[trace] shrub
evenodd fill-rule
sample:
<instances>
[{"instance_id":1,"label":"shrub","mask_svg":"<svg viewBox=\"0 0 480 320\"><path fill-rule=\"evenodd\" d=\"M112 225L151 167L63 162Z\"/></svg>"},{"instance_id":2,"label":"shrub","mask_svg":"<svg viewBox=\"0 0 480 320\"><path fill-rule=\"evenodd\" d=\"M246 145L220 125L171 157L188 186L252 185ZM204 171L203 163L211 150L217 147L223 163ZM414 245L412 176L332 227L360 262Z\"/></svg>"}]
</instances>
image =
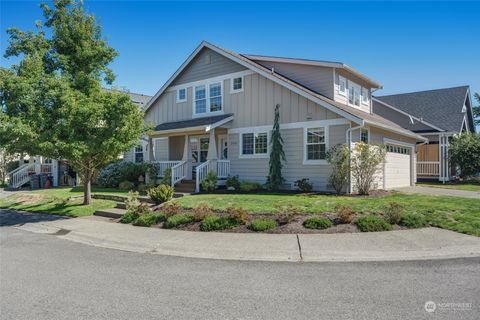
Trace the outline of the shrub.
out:
<instances>
[{"instance_id":1,"label":"shrub","mask_svg":"<svg viewBox=\"0 0 480 320\"><path fill-rule=\"evenodd\" d=\"M267 218L263 218L265 219L254 219L249 226L250 229L254 231L264 231L272 229L278 227L278 222L275 220Z\"/></svg>"},{"instance_id":2,"label":"shrub","mask_svg":"<svg viewBox=\"0 0 480 320\"><path fill-rule=\"evenodd\" d=\"M332 222L328 218L324 217L311 217L313 218L308 218L305 220L303 225L307 228L312 229L326 229L332 226Z\"/></svg>"},{"instance_id":3,"label":"shrub","mask_svg":"<svg viewBox=\"0 0 480 320\"><path fill-rule=\"evenodd\" d=\"M217 174L213 171L209 171L204 181L201 183L202 189L208 192L212 192L216 189L217 183Z\"/></svg>"},{"instance_id":4,"label":"shrub","mask_svg":"<svg viewBox=\"0 0 480 320\"><path fill-rule=\"evenodd\" d=\"M262 187L260 183L254 182L242 181L240 184L240 190L246 192L254 191L262 189Z\"/></svg>"},{"instance_id":5,"label":"shrub","mask_svg":"<svg viewBox=\"0 0 480 320\"><path fill-rule=\"evenodd\" d=\"M163 177L161 183L161 184L171 186L172 180L172 169L170 168L166 168L163 173Z\"/></svg>"},{"instance_id":6,"label":"shrub","mask_svg":"<svg viewBox=\"0 0 480 320\"><path fill-rule=\"evenodd\" d=\"M165 215L167 218L172 216L175 215L181 214L182 210L182 209L181 205L177 202L169 202L164 205L161 210Z\"/></svg>"},{"instance_id":7,"label":"shrub","mask_svg":"<svg viewBox=\"0 0 480 320\"><path fill-rule=\"evenodd\" d=\"M241 184L239 180L238 176L229 176L226 180L225 184L227 188L232 187L236 190L239 190L240 188L240 184Z\"/></svg>"},{"instance_id":8,"label":"shrub","mask_svg":"<svg viewBox=\"0 0 480 320\"><path fill-rule=\"evenodd\" d=\"M136 212L139 216L141 215L150 214L152 211L148 204L146 203L140 203L137 207L132 209L132 211Z\"/></svg>"},{"instance_id":9,"label":"shrub","mask_svg":"<svg viewBox=\"0 0 480 320\"><path fill-rule=\"evenodd\" d=\"M370 191L375 187L374 185L375 175L379 169L379 165L384 162L386 154L386 150L384 146L376 146L360 142L361 143L356 143L351 153L350 162L352 180L358 193L362 195L368 195Z\"/></svg>"},{"instance_id":10,"label":"shrub","mask_svg":"<svg viewBox=\"0 0 480 320\"><path fill-rule=\"evenodd\" d=\"M248 214L246 210L242 208L238 207L228 207L226 210L227 213L229 217L233 218L235 220L240 224L245 224L248 220Z\"/></svg>"},{"instance_id":11,"label":"shrub","mask_svg":"<svg viewBox=\"0 0 480 320\"><path fill-rule=\"evenodd\" d=\"M162 184L161 185L149 189L147 195L148 193L149 198L156 204L160 204L169 201L173 198L174 190L170 185L166 185Z\"/></svg>"},{"instance_id":12,"label":"shrub","mask_svg":"<svg viewBox=\"0 0 480 320\"><path fill-rule=\"evenodd\" d=\"M350 168L348 158L349 160L349 148L344 144L342 145L337 145L329 149L326 155L327 160L330 165L331 163L332 171L329 177L329 182L335 190L337 194L341 193L347 185L349 177Z\"/></svg>"},{"instance_id":13,"label":"shrub","mask_svg":"<svg viewBox=\"0 0 480 320\"><path fill-rule=\"evenodd\" d=\"M281 226L289 223L293 221L295 218L300 212L297 207L294 206L290 204L286 205L288 206L278 205L275 206L279 212L277 215L277 220Z\"/></svg>"},{"instance_id":14,"label":"shrub","mask_svg":"<svg viewBox=\"0 0 480 320\"><path fill-rule=\"evenodd\" d=\"M147 185L146 187L145 183L139 183L136 189L137 189L138 192L142 192L142 193L146 191L147 189Z\"/></svg>"},{"instance_id":15,"label":"shrub","mask_svg":"<svg viewBox=\"0 0 480 320\"><path fill-rule=\"evenodd\" d=\"M139 193L134 191L129 191L128 196L128 197L125 201L125 203L127 210L133 210L137 208L140 204L140 202L138 199Z\"/></svg>"},{"instance_id":16,"label":"shrub","mask_svg":"<svg viewBox=\"0 0 480 320\"><path fill-rule=\"evenodd\" d=\"M149 213L151 214L140 215L134 222L133 220L133 225L138 226L149 227L161 221L164 221L165 217L163 214L159 214Z\"/></svg>"},{"instance_id":17,"label":"shrub","mask_svg":"<svg viewBox=\"0 0 480 320\"><path fill-rule=\"evenodd\" d=\"M355 217L355 213L352 208L351 206L345 205L337 205L335 208L338 218L341 223L348 224L352 222Z\"/></svg>"},{"instance_id":18,"label":"shrub","mask_svg":"<svg viewBox=\"0 0 480 320\"><path fill-rule=\"evenodd\" d=\"M203 231L210 231L221 230L230 229L235 227L239 225L239 223L235 218L228 216L221 217L214 215L210 215L205 218L202 222L200 226L200 230Z\"/></svg>"},{"instance_id":19,"label":"shrub","mask_svg":"<svg viewBox=\"0 0 480 320\"><path fill-rule=\"evenodd\" d=\"M200 204L193 208L194 216L196 221L201 221L206 217L212 214L213 213L212 208L212 207L207 204Z\"/></svg>"},{"instance_id":20,"label":"shrub","mask_svg":"<svg viewBox=\"0 0 480 320\"><path fill-rule=\"evenodd\" d=\"M387 231L392 230L392 225L383 219L379 217L371 215L367 216L361 217L356 220L356 224L360 231L365 232Z\"/></svg>"},{"instance_id":21,"label":"shrub","mask_svg":"<svg viewBox=\"0 0 480 320\"><path fill-rule=\"evenodd\" d=\"M390 202L388 206L385 210L385 216L387 221L392 224L397 224L400 222L405 206L397 202Z\"/></svg>"},{"instance_id":22,"label":"shrub","mask_svg":"<svg viewBox=\"0 0 480 320\"><path fill-rule=\"evenodd\" d=\"M308 178L305 178L295 181L295 186L299 188L302 192L307 193L312 191L313 187L314 186L310 183Z\"/></svg>"},{"instance_id":23,"label":"shrub","mask_svg":"<svg viewBox=\"0 0 480 320\"><path fill-rule=\"evenodd\" d=\"M117 188L122 181L129 181L133 183L137 183L140 176L152 175L156 177L157 171L157 166L153 164L149 163L137 163L122 161L119 161L112 163L101 169L98 177L97 182L100 186L104 187L108 187Z\"/></svg>"},{"instance_id":24,"label":"shrub","mask_svg":"<svg viewBox=\"0 0 480 320\"><path fill-rule=\"evenodd\" d=\"M419 213L406 213L402 215L400 220L400 224L409 228L418 228L425 227L427 223L424 215Z\"/></svg>"},{"instance_id":25,"label":"shrub","mask_svg":"<svg viewBox=\"0 0 480 320\"><path fill-rule=\"evenodd\" d=\"M165 227L168 228L173 228L184 224L189 223L194 221L194 217L193 215L185 214L177 214L170 217L168 217L165 223Z\"/></svg>"},{"instance_id":26,"label":"shrub","mask_svg":"<svg viewBox=\"0 0 480 320\"><path fill-rule=\"evenodd\" d=\"M132 190L134 188L134 184L132 182L128 181L121 181L119 185L119 189L124 190Z\"/></svg>"},{"instance_id":27,"label":"shrub","mask_svg":"<svg viewBox=\"0 0 480 320\"><path fill-rule=\"evenodd\" d=\"M131 223L136 220L139 216L139 214L134 211L130 211L130 210L123 214L120 220L121 223L126 223L124 224Z\"/></svg>"},{"instance_id":28,"label":"shrub","mask_svg":"<svg viewBox=\"0 0 480 320\"><path fill-rule=\"evenodd\" d=\"M464 178L476 174L480 172L480 133L464 133L460 135L454 135L450 142L449 151L449 155L451 162L460 167L460 175Z\"/></svg>"}]
</instances>

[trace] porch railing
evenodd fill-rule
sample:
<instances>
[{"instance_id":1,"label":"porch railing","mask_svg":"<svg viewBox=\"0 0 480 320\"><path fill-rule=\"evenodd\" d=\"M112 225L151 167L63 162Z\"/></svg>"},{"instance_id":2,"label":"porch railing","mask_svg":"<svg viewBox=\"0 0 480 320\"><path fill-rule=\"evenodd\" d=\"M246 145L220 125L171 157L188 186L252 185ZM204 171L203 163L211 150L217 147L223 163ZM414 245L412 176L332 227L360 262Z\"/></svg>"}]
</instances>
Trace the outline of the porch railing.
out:
<instances>
[{"instance_id":1,"label":"porch railing","mask_svg":"<svg viewBox=\"0 0 480 320\"><path fill-rule=\"evenodd\" d=\"M34 174L35 172L35 164L33 163L28 163L30 164L25 164L14 170L9 173L8 172L9 180L9 186L12 188L19 188L30 180L30 175Z\"/></svg>"},{"instance_id":2,"label":"porch railing","mask_svg":"<svg viewBox=\"0 0 480 320\"><path fill-rule=\"evenodd\" d=\"M440 161L417 161L417 175L422 176L438 176L439 174Z\"/></svg>"},{"instance_id":3,"label":"porch railing","mask_svg":"<svg viewBox=\"0 0 480 320\"><path fill-rule=\"evenodd\" d=\"M229 176L230 172L230 161L228 160L217 160L217 177L220 178L226 178Z\"/></svg>"},{"instance_id":4,"label":"porch railing","mask_svg":"<svg viewBox=\"0 0 480 320\"><path fill-rule=\"evenodd\" d=\"M157 172L157 177L162 178L164 175L164 171L169 168L171 168L178 165L178 164L182 162L183 161L152 161L157 167L158 171Z\"/></svg>"},{"instance_id":5,"label":"porch railing","mask_svg":"<svg viewBox=\"0 0 480 320\"><path fill-rule=\"evenodd\" d=\"M188 166L186 161L182 161L175 165L176 166L171 167L171 186L174 187L176 183L177 183L186 178Z\"/></svg>"},{"instance_id":6,"label":"porch railing","mask_svg":"<svg viewBox=\"0 0 480 320\"><path fill-rule=\"evenodd\" d=\"M204 181L210 169L210 160L206 160L208 161L204 162L196 167L196 192L199 192L201 183Z\"/></svg>"}]
</instances>

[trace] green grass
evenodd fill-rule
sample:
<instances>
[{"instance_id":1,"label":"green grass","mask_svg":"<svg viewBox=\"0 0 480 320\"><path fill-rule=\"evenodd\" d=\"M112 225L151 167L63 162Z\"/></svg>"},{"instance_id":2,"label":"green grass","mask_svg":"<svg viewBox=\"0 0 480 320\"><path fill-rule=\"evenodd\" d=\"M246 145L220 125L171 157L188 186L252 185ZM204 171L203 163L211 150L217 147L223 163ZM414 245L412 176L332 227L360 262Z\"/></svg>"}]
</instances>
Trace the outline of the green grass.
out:
<instances>
[{"instance_id":1,"label":"green grass","mask_svg":"<svg viewBox=\"0 0 480 320\"><path fill-rule=\"evenodd\" d=\"M431 225L473 235L480 236L480 201L476 199L469 199L457 197L418 195L411 195L396 193L383 197L376 198L321 195L281 194L263 193L265 194L205 194L182 197L177 200L184 208L191 208L201 203L209 204L215 210L223 210L230 206L242 207L251 213L277 213L276 205L286 206L290 204L303 213L314 213L333 212L336 205L350 205L357 213L383 213L390 202L399 202L405 206L404 212L424 214Z\"/></svg>"},{"instance_id":2,"label":"green grass","mask_svg":"<svg viewBox=\"0 0 480 320\"><path fill-rule=\"evenodd\" d=\"M56 188L37 190L32 192L18 193L14 193L10 196L0 200L0 208L6 208L31 212L37 212L53 214L72 217L76 217L92 215L96 210L101 209L111 208L115 207L116 202L107 200L93 199L91 204L87 206L82 205L83 199L76 200L67 202L66 200L73 196L79 196L83 195L83 187ZM126 195L129 193L122 190L92 187L92 193L110 194L117 195ZM27 199L28 195L35 196L41 196L35 201L20 201L19 197L23 197L23 200Z\"/></svg>"},{"instance_id":3,"label":"green grass","mask_svg":"<svg viewBox=\"0 0 480 320\"><path fill-rule=\"evenodd\" d=\"M480 192L480 183L476 182L468 183L469 182L461 183L444 183L446 184L439 183L435 183L433 182L429 183L423 182L417 183L418 186L439 188L450 189L469 191L473 191Z\"/></svg>"}]
</instances>

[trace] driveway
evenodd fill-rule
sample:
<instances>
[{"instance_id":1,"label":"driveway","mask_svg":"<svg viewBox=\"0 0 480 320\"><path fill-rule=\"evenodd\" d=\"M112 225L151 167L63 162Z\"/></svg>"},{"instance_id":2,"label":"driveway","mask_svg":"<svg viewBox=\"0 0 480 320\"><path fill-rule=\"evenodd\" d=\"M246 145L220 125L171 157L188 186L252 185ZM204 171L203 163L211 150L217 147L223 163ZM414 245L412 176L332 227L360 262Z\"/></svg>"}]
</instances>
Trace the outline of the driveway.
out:
<instances>
[{"instance_id":1,"label":"driveway","mask_svg":"<svg viewBox=\"0 0 480 320\"><path fill-rule=\"evenodd\" d=\"M394 189L403 193L412 194L422 194L426 195L445 196L454 196L458 197L471 198L480 199L480 192L472 191L460 190L450 189L436 188L430 187L417 186L413 187L406 187Z\"/></svg>"},{"instance_id":2,"label":"driveway","mask_svg":"<svg viewBox=\"0 0 480 320\"><path fill-rule=\"evenodd\" d=\"M0 292L1 319L120 319L355 319L478 319L480 302L480 278L478 274L479 258L428 261L340 263L305 263L234 261L194 259L121 251L94 247L63 240L55 236L27 232L9 227L1 227ZM431 313L424 311L427 300L436 303L436 310Z\"/></svg>"}]
</instances>

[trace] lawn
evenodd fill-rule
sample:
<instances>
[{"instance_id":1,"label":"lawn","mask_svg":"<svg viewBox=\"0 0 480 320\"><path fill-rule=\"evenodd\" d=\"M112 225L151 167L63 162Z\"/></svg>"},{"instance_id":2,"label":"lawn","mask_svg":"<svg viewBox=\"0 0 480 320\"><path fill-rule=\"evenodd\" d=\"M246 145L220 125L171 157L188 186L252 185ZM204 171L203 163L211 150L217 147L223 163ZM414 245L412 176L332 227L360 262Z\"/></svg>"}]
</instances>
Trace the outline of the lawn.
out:
<instances>
[{"instance_id":1,"label":"lawn","mask_svg":"<svg viewBox=\"0 0 480 320\"><path fill-rule=\"evenodd\" d=\"M450 189L480 192L480 182L476 182L456 183L444 183L446 184L432 182L432 183L423 182L421 183L417 183L418 186L427 187L441 188Z\"/></svg>"},{"instance_id":2,"label":"lawn","mask_svg":"<svg viewBox=\"0 0 480 320\"><path fill-rule=\"evenodd\" d=\"M185 208L191 208L200 203L207 203L219 211L229 206L235 206L242 207L252 213L259 213L278 212L277 207L291 205L297 208L300 212L313 213L332 212L338 204L349 205L358 213L383 213L386 206L391 202L399 202L405 206L405 212L416 212L425 214L431 225L473 235L480 236L480 201L476 199L468 199L457 197L442 197L422 195L408 195L400 193L396 193L383 197L374 198L324 195L278 194L207 194L188 196L176 200Z\"/></svg>"},{"instance_id":3,"label":"lawn","mask_svg":"<svg viewBox=\"0 0 480 320\"><path fill-rule=\"evenodd\" d=\"M91 204L87 206L82 205L83 199L68 201L66 200L73 196L79 196L83 195L83 187L77 187L69 188L57 188L37 190L30 192L14 193L10 196L4 199L0 200L0 208L7 208L32 212L39 212L74 217L85 216L92 215L96 210L115 207L116 202L107 200L93 199ZM129 193L121 190L113 189L100 188L92 187L92 193L110 194L119 195L126 195Z\"/></svg>"}]
</instances>

